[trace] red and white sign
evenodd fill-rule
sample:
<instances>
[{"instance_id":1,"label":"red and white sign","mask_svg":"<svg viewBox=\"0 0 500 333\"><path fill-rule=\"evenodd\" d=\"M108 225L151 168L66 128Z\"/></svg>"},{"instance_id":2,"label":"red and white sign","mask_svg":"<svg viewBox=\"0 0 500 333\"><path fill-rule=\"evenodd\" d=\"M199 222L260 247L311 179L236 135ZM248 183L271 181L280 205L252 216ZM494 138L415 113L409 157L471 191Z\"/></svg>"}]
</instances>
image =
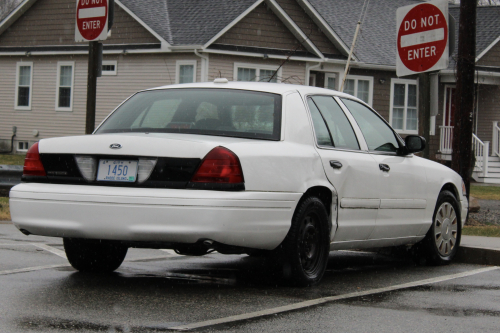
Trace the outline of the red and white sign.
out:
<instances>
[{"instance_id":1,"label":"red and white sign","mask_svg":"<svg viewBox=\"0 0 500 333\"><path fill-rule=\"evenodd\" d=\"M397 13L397 58L396 67L398 76L403 76L430 71L438 70L447 68L449 63L448 40L448 2L445 0L433 1L398 8Z\"/></svg>"},{"instance_id":2,"label":"red and white sign","mask_svg":"<svg viewBox=\"0 0 500 333\"><path fill-rule=\"evenodd\" d=\"M85 42L103 40L107 39L108 31L108 0L77 0L76 11L76 17L75 40L77 42Z\"/></svg>"}]
</instances>

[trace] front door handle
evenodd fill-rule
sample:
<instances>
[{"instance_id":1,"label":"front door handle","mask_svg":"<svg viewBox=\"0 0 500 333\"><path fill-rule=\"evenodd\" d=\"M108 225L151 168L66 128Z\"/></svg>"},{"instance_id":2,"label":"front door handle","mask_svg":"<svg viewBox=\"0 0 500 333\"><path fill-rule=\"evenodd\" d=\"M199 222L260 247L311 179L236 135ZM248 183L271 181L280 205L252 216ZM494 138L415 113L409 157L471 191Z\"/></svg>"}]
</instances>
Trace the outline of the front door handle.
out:
<instances>
[{"instance_id":1,"label":"front door handle","mask_svg":"<svg viewBox=\"0 0 500 333\"><path fill-rule=\"evenodd\" d=\"M390 167L386 164L379 164L379 166L380 170L384 172L388 172L390 171Z\"/></svg>"},{"instance_id":2,"label":"front door handle","mask_svg":"<svg viewBox=\"0 0 500 333\"><path fill-rule=\"evenodd\" d=\"M331 160L330 163L331 167L335 169L339 169L342 168L342 163L340 162L335 160Z\"/></svg>"}]
</instances>

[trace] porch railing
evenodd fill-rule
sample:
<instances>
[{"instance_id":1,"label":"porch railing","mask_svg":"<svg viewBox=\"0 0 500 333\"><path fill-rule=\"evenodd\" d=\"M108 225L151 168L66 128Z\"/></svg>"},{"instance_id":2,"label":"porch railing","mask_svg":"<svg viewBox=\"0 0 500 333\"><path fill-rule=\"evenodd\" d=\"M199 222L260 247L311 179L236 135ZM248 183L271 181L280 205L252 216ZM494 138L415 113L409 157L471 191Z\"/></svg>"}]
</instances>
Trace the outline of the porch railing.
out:
<instances>
[{"instance_id":1,"label":"porch railing","mask_svg":"<svg viewBox=\"0 0 500 333\"><path fill-rule=\"evenodd\" d=\"M500 128L498 124L499 123L498 121L494 121L493 124L493 128L492 145L492 149L493 155L500 157Z\"/></svg>"},{"instance_id":2,"label":"porch railing","mask_svg":"<svg viewBox=\"0 0 500 333\"><path fill-rule=\"evenodd\" d=\"M451 154L452 152L453 129L453 126L440 126L440 147L439 151L443 154Z\"/></svg>"},{"instance_id":3,"label":"porch railing","mask_svg":"<svg viewBox=\"0 0 500 333\"><path fill-rule=\"evenodd\" d=\"M482 171L483 177L487 177L488 173L488 167L489 145L488 141L482 142L474 133L473 135L472 143L476 161L474 171Z\"/></svg>"}]
</instances>

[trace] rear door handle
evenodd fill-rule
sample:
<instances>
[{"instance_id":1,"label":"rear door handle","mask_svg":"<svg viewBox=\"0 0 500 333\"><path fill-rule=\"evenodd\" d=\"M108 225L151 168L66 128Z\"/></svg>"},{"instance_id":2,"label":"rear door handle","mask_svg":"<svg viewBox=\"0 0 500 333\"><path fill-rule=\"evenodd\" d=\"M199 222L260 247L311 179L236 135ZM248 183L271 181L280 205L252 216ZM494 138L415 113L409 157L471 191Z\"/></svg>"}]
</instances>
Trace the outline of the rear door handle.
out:
<instances>
[{"instance_id":1,"label":"rear door handle","mask_svg":"<svg viewBox=\"0 0 500 333\"><path fill-rule=\"evenodd\" d=\"M380 170L384 172L388 172L390 171L390 167L386 164L379 164L379 166Z\"/></svg>"},{"instance_id":2,"label":"rear door handle","mask_svg":"<svg viewBox=\"0 0 500 333\"><path fill-rule=\"evenodd\" d=\"M330 163L331 167L335 169L339 169L342 168L342 163L340 162L335 160L331 160Z\"/></svg>"}]
</instances>

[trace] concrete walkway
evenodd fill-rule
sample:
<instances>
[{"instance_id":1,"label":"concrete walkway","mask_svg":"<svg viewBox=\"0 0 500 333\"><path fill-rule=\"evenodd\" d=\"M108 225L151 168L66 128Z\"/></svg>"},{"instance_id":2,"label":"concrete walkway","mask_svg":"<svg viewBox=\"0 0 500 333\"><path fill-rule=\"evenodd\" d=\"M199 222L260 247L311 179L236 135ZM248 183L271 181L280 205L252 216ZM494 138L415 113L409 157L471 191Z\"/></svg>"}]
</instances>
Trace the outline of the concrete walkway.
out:
<instances>
[{"instance_id":1,"label":"concrete walkway","mask_svg":"<svg viewBox=\"0 0 500 333\"><path fill-rule=\"evenodd\" d=\"M463 235L461 241L461 246L466 247L482 248L489 249L493 249L500 250L500 237L493 237L473 236L469 236Z\"/></svg>"}]
</instances>

